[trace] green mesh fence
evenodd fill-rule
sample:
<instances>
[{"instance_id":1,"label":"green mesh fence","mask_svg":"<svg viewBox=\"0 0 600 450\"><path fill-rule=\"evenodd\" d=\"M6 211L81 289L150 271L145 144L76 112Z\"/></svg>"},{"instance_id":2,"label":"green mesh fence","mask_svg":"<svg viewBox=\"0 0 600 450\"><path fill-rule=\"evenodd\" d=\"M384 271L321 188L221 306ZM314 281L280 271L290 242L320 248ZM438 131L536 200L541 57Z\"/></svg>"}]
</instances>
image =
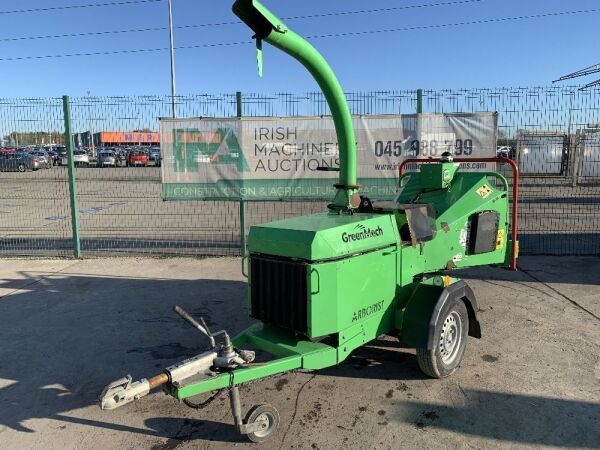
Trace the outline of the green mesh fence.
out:
<instances>
[{"instance_id":1,"label":"green mesh fence","mask_svg":"<svg viewBox=\"0 0 600 450\"><path fill-rule=\"evenodd\" d=\"M171 99L167 96L131 96L98 97L86 96L71 99L75 147L82 153L76 173L81 246L84 257L103 255L201 256L210 255L239 255L241 239L240 206L234 202L165 202L161 200L161 169L158 155L158 118L171 116ZM516 159L522 171L521 187L520 246L522 254L600 255L600 90L554 87L439 90L423 90L423 110L428 113L473 112L499 112L498 153ZM71 256L72 250L67 168L61 163L61 147L64 143L64 122L61 99L0 99L0 256ZM321 93L279 93L275 94L243 94L241 107L243 116L318 116L330 114L326 102ZM347 93L353 115L414 113L416 109L416 90ZM244 206L246 231L253 224L323 211L325 202L246 202ZM237 113L236 94L177 96L178 117L234 117ZM20 168L13 154L39 154L41 161L44 151L58 155L48 166ZM130 157L129 153L146 152L146 161ZM100 155L114 153L114 163Z\"/></svg>"}]
</instances>

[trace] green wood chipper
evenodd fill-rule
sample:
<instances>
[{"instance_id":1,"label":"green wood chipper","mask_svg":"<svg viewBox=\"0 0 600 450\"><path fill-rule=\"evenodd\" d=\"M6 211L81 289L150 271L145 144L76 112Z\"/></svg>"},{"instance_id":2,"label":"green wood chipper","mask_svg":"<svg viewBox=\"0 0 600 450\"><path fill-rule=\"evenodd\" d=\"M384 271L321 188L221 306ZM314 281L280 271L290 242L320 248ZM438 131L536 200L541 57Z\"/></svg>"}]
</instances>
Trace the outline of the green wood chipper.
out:
<instances>
[{"instance_id":1,"label":"green wood chipper","mask_svg":"<svg viewBox=\"0 0 600 450\"><path fill-rule=\"evenodd\" d=\"M294 57L310 71L324 92L333 116L339 145L339 177L334 198L327 212L250 227L247 256L248 302L251 317L259 321L233 339L224 331L212 333L201 318L199 323L177 306L175 311L194 327L208 337L210 348L205 352L167 368L158 376L134 382L130 375L107 386L99 399L101 407L110 410L139 399L158 387L192 407L204 406L189 399L228 388L235 427L253 441L260 442L272 436L279 423L279 413L270 405L254 406L243 419L239 394L239 385L298 369L317 370L341 363L357 348L383 335L397 337L400 347L415 348L419 367L429 376L439 378L453 374L463 358L467 337L481 338L477 304L472 291L464 281L448 275L448 271L480 265L498 265L515 269L518 250L516 228L518 170L512 161L492 158L483 161L509 163L515 173L510 212L508 181L499 173L464 172L459 169L461 160L446 152L439 160L405 160L400 169L400 192L395 202L377 204L360 195L356 172L356 141L350 112L342 89L329 65L315 48L291 30L257 0L237 0L233 6L234 13L254 31L260 53L263 40ZM418 172L402 173L407 163L419 164ZM255 350L270 356L260 363L255 361Z\"/></svg>"}]
</instances>

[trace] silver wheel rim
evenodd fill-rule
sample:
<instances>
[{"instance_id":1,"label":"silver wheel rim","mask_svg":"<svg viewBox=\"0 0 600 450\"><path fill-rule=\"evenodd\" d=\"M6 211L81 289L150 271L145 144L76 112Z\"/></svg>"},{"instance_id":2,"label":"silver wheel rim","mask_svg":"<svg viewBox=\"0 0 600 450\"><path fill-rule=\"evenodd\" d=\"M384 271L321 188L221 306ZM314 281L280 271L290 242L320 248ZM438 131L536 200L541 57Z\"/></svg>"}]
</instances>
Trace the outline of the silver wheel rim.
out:
<instances>
[{"instance_id":1,"label":"silver wheel rim","mask_svg":"<svg viewBox=\"0 0 600 450\"><path fill-rule=\"evenodd\" d=\"M452 311L446 318L443 323L439 343L440 356L443 362L448 365L453 363L457 357L461 346L462 336L462 321L460 316L456 311Z\"/></svg>"},{"instance_id":2,"label":"silver wheel rim","mask_svg":"<svg viewBox=\"0 0 600 450\"><path fill-rule=\"evenodd\" d=\"M265 412L256 417L255 421L259 426L259 430L254 432L255 436L260 437L260 438L265 437L269 435L271 431L271 426L273 419L269 413Z\"/></svg>"}]
</instances>

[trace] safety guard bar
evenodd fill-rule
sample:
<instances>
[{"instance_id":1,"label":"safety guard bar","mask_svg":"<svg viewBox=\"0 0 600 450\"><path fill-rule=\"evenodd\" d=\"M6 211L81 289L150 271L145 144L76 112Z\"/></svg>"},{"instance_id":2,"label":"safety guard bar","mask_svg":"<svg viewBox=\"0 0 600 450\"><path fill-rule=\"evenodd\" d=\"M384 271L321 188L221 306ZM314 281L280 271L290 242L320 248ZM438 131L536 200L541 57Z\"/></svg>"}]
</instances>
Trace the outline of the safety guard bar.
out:
<instances>
[{"instance_id":1,"label":"safety guard bar","mask_svg":"<svg viewBox=\"0 0 600 450\"><path fill-rule=\"evenodd\" d=\"M511 228L512 251L510 269L517 271L517 255L518 251L517 242L518 203L519 189L519 181L520 173L517 164L511 159L500 157L491 157L489 158L454 158L453 162L457 163L476 162L484 162L505 164L509 164L512 168L514 178L513 183L512 223ZM401 178L404 173L405 166L409 164L418 164L436 162L442 162L440 158L418 159L413 158L404 160L399 167L399 174Z\"/></svg>"}]
</instances>

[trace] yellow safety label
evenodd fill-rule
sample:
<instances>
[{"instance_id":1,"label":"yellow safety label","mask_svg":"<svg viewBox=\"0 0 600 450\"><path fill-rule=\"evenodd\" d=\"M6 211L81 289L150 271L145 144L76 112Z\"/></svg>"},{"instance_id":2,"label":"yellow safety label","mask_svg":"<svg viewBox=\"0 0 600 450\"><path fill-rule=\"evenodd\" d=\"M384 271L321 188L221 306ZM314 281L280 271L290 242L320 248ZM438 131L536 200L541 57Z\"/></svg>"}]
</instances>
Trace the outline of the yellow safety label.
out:
<instances>
[{"instance_id":1,"label":"yellow safety label","mask_svg":"<svg viewBox=\"0 0 600 450\"><path fill-rule=\"evenodd\" d=\"M497 250L501 249L504 245L505 233L505 229L499 229L498 232L497 237L496 250Z\"/></svg>"},{"instance_id":2,"label":"yellow safety label","mask_svg":"<svg viewBox=\"0 0 600 450\"><path fill-rule=\"evenodd\" d=\"M478 195L485 199L486 198L492 193L492 189L486 184L485 184L482 186L476 191Z\"/></svg>"}]
</instances>

